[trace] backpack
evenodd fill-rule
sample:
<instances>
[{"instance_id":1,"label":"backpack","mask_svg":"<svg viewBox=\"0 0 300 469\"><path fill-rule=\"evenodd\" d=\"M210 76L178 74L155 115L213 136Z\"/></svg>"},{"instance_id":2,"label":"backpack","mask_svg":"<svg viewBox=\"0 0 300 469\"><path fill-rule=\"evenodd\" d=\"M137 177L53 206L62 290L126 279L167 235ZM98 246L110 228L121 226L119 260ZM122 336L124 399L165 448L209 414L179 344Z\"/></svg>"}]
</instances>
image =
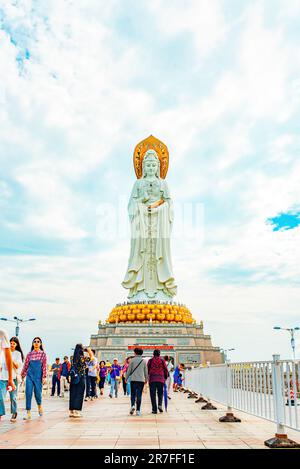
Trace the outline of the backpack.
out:
<instances>
[{"instance_id":1,"label":"backpack","mask_svg":"<svg viewBox=\"0 0 300 469\"><path fill-rule=\"evenodd\" d=\"M165 364L164 358L163 360L161 357L161 361L163 369L164 379L167 380L167 379L170 375L169 376L169 372ZM152 357L149 361L149 366L151 370L152 364Z\"/></svg>"}]
</instances>

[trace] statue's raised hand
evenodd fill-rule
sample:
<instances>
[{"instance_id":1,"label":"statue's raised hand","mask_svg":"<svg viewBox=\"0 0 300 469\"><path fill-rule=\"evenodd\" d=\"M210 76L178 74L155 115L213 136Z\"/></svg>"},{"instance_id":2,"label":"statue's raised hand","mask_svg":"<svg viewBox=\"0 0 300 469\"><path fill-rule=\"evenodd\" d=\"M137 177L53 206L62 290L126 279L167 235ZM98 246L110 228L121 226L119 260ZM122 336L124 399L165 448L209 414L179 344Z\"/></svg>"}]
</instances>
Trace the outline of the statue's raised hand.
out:
<instances>
[{"instance_id":1,"label":"statue's raised hand","mask_svg":"<svg viewBox=\"0 0 300 469\"><path fill-rule=\"evenodd\" d=\"M148 209L151 209L156 208L163 204L165 202L163 201L165 200L161 199L152 204L148 206Z\"/></svg>"}]
</instances>

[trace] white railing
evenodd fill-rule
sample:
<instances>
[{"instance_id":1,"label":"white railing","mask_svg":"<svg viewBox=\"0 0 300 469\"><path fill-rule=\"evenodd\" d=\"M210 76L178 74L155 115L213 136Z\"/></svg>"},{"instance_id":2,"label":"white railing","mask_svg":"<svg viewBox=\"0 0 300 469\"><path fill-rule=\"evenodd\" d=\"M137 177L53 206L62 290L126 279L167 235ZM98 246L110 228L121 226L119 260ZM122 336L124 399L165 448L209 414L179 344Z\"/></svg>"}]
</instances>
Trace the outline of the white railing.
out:
<instances>
[{"instance_id":1,"label":"white railing","mask_svg":"<svg viewBox=\"0 0 300 469\"><path fill-rule=\"evenodd\" d=\"M213 400L222 403L226 403L227 395L227 386L226 381L227 365L214 365L204 368L197 368L190 370L186 370L185 375L185 387L196 392L205 396L209 400Z\"/></svg>"},{"instance_id":2,"label":"white railing","mask_svg":"<svg viewBox=\"0 0 300 469\"><path fill-rule=\"evenodd\" d=\"M228 412L233 408L275 422L277 426L277 434L285 434L285 427L300 431L300 379L300 360L280 360L279 355L273 355L273 361L231 363L187 370L185 376L185 387L209 400L215 401L227 406Z\"/></svg>"},{"instance_id":3,"label":"white railing","mask_svg":"<svg viewBox=\"0 0 300 469\"><path fill-rule=\"evenodd\" d=\"M300 430L300 409L296 404L300 404L299 383L300 361L281 361L276 355L273 362L258 362L229 364L230 368L232 380L231 390L232 400L232 406L235 408L269 420L276 422L293 429Z\"/></svg>"}]
</instances>

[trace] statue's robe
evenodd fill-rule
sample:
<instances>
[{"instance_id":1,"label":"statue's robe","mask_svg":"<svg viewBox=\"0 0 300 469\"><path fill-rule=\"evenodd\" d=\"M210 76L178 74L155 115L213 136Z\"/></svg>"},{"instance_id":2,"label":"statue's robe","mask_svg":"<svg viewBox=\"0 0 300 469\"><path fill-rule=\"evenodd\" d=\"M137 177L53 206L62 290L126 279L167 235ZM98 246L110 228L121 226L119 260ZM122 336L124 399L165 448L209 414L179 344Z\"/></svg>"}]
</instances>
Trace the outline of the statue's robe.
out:
<instances>
[{"instance_id":1,"label":"statue's robe","mask_svg":"<svg viewBox=\"0 0 300 469\"><path fill-rule=\"evenodd\" d=\"M157 200L164 200L163 204L156 208L151 210L150 216L147 209L149 202L144 202L146 191L146 183L144 179L139 179L135 182L129 202L128 209L131 226L131 248L127 271L123 282L122 283L123 287L130 290L128 297L132 299L137 294L143 291L149 299L154 298L159 291L161 291L170 298L176 294L177 290L173 274L172 267L170 247L170 238L173 219L173 211L172 202L166 181L159 178L159 185L157 193Z\"/></svg>"}]
</instances>

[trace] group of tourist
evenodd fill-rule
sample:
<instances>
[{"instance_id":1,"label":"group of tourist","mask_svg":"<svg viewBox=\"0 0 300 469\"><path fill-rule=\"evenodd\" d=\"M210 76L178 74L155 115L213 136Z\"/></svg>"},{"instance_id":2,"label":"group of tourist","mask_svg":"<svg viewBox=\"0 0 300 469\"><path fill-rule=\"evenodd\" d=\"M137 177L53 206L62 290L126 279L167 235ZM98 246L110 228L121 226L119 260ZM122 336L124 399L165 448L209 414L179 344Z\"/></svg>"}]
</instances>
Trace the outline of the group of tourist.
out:
<instances>
[{"instance_id":1,"label":"group of tourist","mask_svg":"<svg viewBox=\"0 0 300 469\"><path fill-rule=\"evenodd\" d=\"M122 374L124 394L130 394L131 402L130 414L133 415L135 411L137 415L141 415L141 406L144 387L149 382L150 396L153 414L163 413L163 401L164 391L166 399L171 399L170 394L173 365L171 358L168 355L161 359L160 350L155 349L153 353L153 357L146 363L142 356L144 351L140 348L136 347L134 350L134 357L127 358L125 364L122 369L117 363L117 359L114 360L114 376ZM182 372L184 368L184 364L179 364L175 369L173 376L174 381L173 390L176 392L182 386L183 378ZM113 398L113 390L115 390L115 396L117 397L117 385L114 379L109 396Z\"/></svg>"},{"instance_id":2,"label":"group of tourist","mask_svg":"<svg viewBox=\"0 0 300 469\"><path fill-rule=\"evenodd\" d=\"M62 363L60 363L60 358L56 358L54 362L51 367L52 375L52 383L51 396L55 396L55 392L57 389L57 395L60 397L64 397L65 391L69 389L68 379L71 363L70 364L68 356L65 356Z\"/></svg>"},{"instance_id":3,"label":"group of tourist","mask_svg":"<svg viewBox=\"0 0 300 469\"><path fill-rule=\"evenodd\" d=\"M122 382L123 394L130 397L130 414L141 415L141 409L142 397L145 385L149 384L150 396L153 414L164 412L162 407L164 391L166 399L171 399L170 394L173 373L173 389L175 393L182 384L184 364L180 364L173 371L173 364L170 356L160 357L160 350L155 349L152 357L147 363L142 356L144 351L140 348L134 348L134 357L127 357L123 365L119 364L118 359L114 358L112 364L103 360L98 363L95 352L90 348L84 348L82 344L77 344L70 362L66 355L61 363L58 357L50 368L52 372L52 383L51 396L57 395L64 398L65 390L69 390L69 417L80 418L84 401L98 399L97 384L103 397L105 382L110 386L109 398L118 397L119 387ZM8 391L11 405L11 422L15 422L17 418L17 395L20 384L25 382L25 393L26 411L25 420L31 420L31 409L33 392L38 408L39 417L43 415L42 400L42 392L47 376L47 357L40 337L35 337L32 342L31 349L24 361L24 355L18 337L13 337L9 340L6 332L0 329L0 419L5 413L5 400Z\"/></svg>"}]
</instances>

